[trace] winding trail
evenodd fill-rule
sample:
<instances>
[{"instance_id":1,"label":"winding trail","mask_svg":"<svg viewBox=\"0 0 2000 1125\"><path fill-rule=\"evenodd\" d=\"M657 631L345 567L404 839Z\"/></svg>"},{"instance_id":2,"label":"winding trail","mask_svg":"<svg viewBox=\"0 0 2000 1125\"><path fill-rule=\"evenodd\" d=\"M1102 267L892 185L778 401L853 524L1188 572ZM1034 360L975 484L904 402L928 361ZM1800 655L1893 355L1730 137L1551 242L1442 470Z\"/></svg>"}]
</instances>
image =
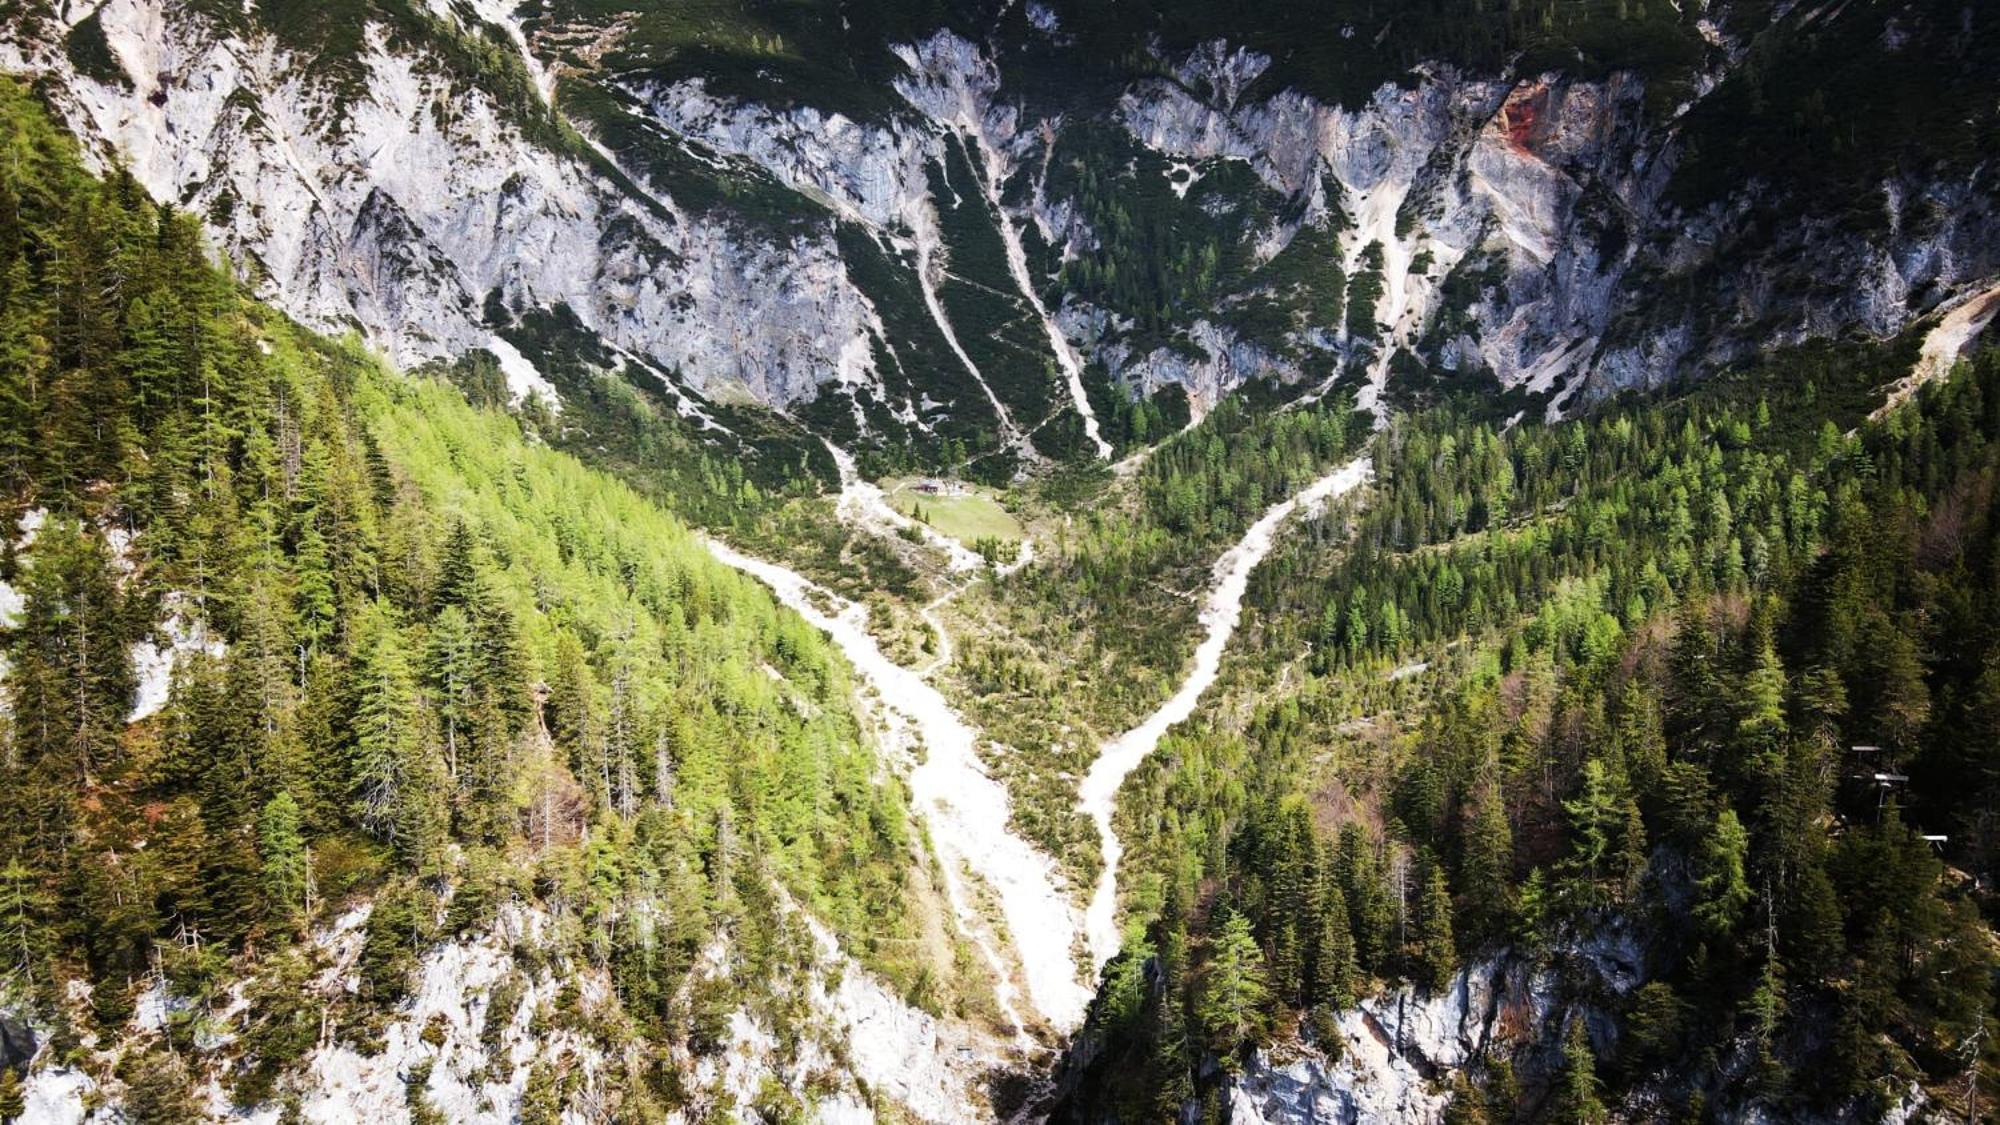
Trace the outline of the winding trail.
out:
<instances>
[{"instance_id":1,"label":"winding trail","mask_svg":"<svg viewBox=\"0 0 2000 1125\"><path fill-rule=\"evenodd\" d=\"M784 566L746 555L716 540L703 540L714 558L769 585L780 601L830 636L862 678L876 688L891 737L901 740L918 760L908 777L915 806L926 821L954 914L994 972L996 1000L1024 1050L1032 1046L1004 945L1011 939L1031 1006L1050 1026L1066 1032L1080 1025L1092 994L1079 977L1073 951L1082 923L1052 860L1011 831L1011 801L1004 786L988 774L977 752L979 736L923 676L888 659L866 628L866 607L833 594ZM977 891L991 891L997 902L1006 933L984 922L974 901ZM969 886L968 872L979 882Z\"/></svg>"},{"instance_id":2,"label":"winding trail","mask_svg":"<svg viewBox=\"0 0 2000 1125\"><path fill-rule=\"evenodd\" d=\"M949 570L958 573L982 574L988 565L986 559L957 539L903 513L890 504L880 486L861 477L851 453L823 437L823 443L834 460L840 477L841 491L836 500L836 515L863 530L875 535L888 535L913 528L927 545L945 555ZM1034 557L1034 541L1029 537L1020 541L1018 554L1013 561L993 567L993 573L1002 576L1012 574L1032 562ZM926 607L927 613L963 591L969 582L956 587Z\"/></svg>"},{"instance_id":3,"label":"winding trail","mask_svg":"<svg viewBox=\"0 0 2000 1125\"><path fill-rule=\"evenodd\" d=\"M1178 690L1139 725L1103 746L1079 789L1080 805L1096 824L1102 843L1103 868L1086 914L1085 929L1094 973L1117 954L1122 938L1117 925L1117 872L1124 850L1112 824L1116 798L1123 781L1151 754L1168 730L1192 715L1200 697L1216 679L1223 654L1239 622L1249 576L1273 547L1277 530L1294 511L1315 506L1360 487L1371 475L1371 456L1364 454L1322 477L1267 510L1230 549L1213 563L1211 591L1199 617L1206 632L1196 649L1192 668Z\"/></svg>"},{"instance_id":4,"label":"winding trail","mask_svg":"<svg viewBox=\"0 0 2000 1125\"><path fill-rule=\"evenodd\" d=\"M1144 444L1136 451L1112 466L1114 474L1119 477L1129 477L1135 475L1156 452L1171 443L1174 439L1191 432L1199 426L1208 413L1208 408L1201 405L1199 399L1191 396L1189 401L1190 413L1189 420L1173 434L1158 442Z\"/></svg>"},{"instance_id":5,"label":"winding trail","mask_svg":"<svg viewBox=\"0 0 2000 1125\"><path fill-rule=\"evenodd\" d=\"M986 560L963 543L895 509L879 485L860 477L852 454L829 440L821 439L837 465L842 488L836 502L837 516L871 535L886 536L914 528L926 544L945 555L948 571L969 577L952 585L920 609L919 614L937 637L938 647L933 659L917 673L926 678L951 662L954 650L951 637L937 611L977 582L987 566ZM1013 561L993 567L993 574L1005 577L1031 564L1035 556L1033 538L1021 539L1018 552Z\"/></svg>"}]
</instances>

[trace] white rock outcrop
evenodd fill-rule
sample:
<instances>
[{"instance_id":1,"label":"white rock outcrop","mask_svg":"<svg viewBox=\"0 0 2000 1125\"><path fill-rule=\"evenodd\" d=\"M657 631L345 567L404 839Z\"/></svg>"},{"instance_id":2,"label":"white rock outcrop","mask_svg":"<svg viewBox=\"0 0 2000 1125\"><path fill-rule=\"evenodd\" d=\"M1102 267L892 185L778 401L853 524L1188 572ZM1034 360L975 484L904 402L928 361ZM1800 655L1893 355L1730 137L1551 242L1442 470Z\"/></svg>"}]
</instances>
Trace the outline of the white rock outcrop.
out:
<instances>
[{"instance_id":1,"label":"white rock outcrop","mask_svg":"<svg viewBox=\"0 0 2000 1125\"><path fill-rule=\"evenodd\" d=\"M546 104L557 82L505 0L484 0L469 11L506 35L535 93L506 100L377 25L366 29L351 88L246 22L223 25L167 0L112 0L91 11L124 78L80 70L60 40L85 11L39 0L32 18L0 30L0 68L45 75L54 103L100 165L117 158L155 195L201 214L264 295L317 328L356 327L405 364L492 347L488 299L514 307L569 307L587 329L712 398L744 397L784 408L846 384L923 430L925 362L878 372L899 347L841 255L834 224L858 223L882 249L985 402L1013 443L1041 420L1012 417L938 296L948 270L930 171L961 142L1005 245L1014 287L1043 324L1066 395L1095 432L1081 372L1091 359L1141 392L1179 383L1203 403L1258 375L1358 368L1364 406L1377 401L1398 353L1449 369L1491 371L1503 385L1543 394L1551 412L1620 387L1655 385L1777 345L1858 329L1882 337L2000 277L2000 221L1988 182L1901 177L1881 185L1888 234L1856 233L1837 218L1806 215L1746 250L1761 184L1692 214L1666 199L1687 106L1662 116L1637 77L1490 76L1427 64L1349 109L1269 84L1269 58L1220 41L1160 61L1163 74L1135 81L1108 102L1037 117L1005 82L998 47L945 31L891 48L905 70L892 84L907 106L862 121L794 97L772 106L721 96L703 79L572 73L628 101L631 127L724 177L766 177L800 204L785 223L750 222L722 205L682 207L672 185L563 130ZM1018 248L1028 226L1063 257L1096 245L1072 200L1050 195L1048 161L1070 119L1108 117L1169 161L1180 194L1218 161L1239 162L1286 204L1285 217L1245 235L1253 261L1279 253L1304 225L1339 216L1338 265L1352 279L1372 245L1381 247L1375 330L1349 340L1346 324L1312 326L1283 341L1243 339L1224 314L1237 293L1184 311L1171 346L1127 336L1114 317L1076 298L1045 301ZM1692 85L1698 101L1742 55L1741 44L1715 31L1712 64ZM1446 278L1469 263L1488 280L1443 309ZM1042 10L1030 36L1063 42L1054 14ZM431 16L461 29L471 17L440 1Z\"/></svg>"},{"instance_id":2,"label":"white rock outcrop","mask_svg":"<svg viewBox=\"0 0 2000 1125\"><path fill-rule=\"evenodd\" d=\"M1218 41L1169 62L1173 75L1137 83L1120 98L1118 116L1136 139L1190 170L1210 160L1242 161L1269 188L1297 202L1305 223L1333 208L1346 216L1339 242L1342 271L1352 278L1369 243L1382 246L1379 348L1339 350L1366 365L1365 406L1380 392L1392 353L1420 347L1427 362L1492 371L1502 385L1547 394L1551 415L1579 398L1696 374L1772 346L1860 331L1886 338L1929 310L1989 287L2000 270L1995 199L1972 182L1893 180L1881 186L1892 219L1886 238L1855 232L1831 217L1800 216L1766 245L1744 248L1737 238L1766 185L1743 183L1731 198L1699 213L1682 213L1665 193L1682 151L1676 124L1687 105L1665 122L1648 112L1643 81L1622 72L1593 82L1548 73L1505 80L1434 65L1418 68L1407 85L1390 83L1352 111L1288 90L1252 98L1245 94L1269 66L1268 58ZM1283 357L1219 346L1212 331L1197 343L1208 363L1171 349L1107 356L1112 368L1139 386L1173 378L1213 394L1250 363L1289 376L1298 370ZM1452 332L1436 336L1443 283L1455 267L1474 258L1498 268L1497 280L1455 313ZM1662 284L1700 277L1699 300L1659 301ZM1712 90L1741 52L1725 49L1695 90Z\"/></svg>"},{"instance_id":3,"label":"white rock outcrop","mask_svg":"<svg viewBox=\"0 0 2000 1125\"><path fill-rule=\"evenodd\" d=\"M556 922L542 909L509 904L490 927L470 937L437 943L418 960L411 992L366 1052L331 1036L309 1053L288 1084L297 1090L303 1119L317 1124L407 1120L413 1078L425 1076L418 1095L454 1124L501 1125L517 1120L531 1071L538 1062L552 1063L572 1076L564 1121L601 1120L625 1061L599 1037L548 1018L566 984L575 983L582 1008L602 1015L613 1001L603 973L567 962L525 969L514 954L518 948L548 948ZM890 1105L914 1120L946 1125L991 1118L983 1087L992 1070L1019 1065L1008 1045L967 1026L914 1009L843 952L829 929L806 917L809 964L803 981L814 1022L790 1051L744 1010L730 1014L727 1043L713 1056L674 1055L697 1105L717 1100L748 1107L770 1080L795 1093L820 1121L873 1120L877 1106ZM120 1120L121 1085L100 1083L84 1070L43 1059L24 1077L25 1121L53 1125ZM348 910L314 938L330 965L311 987L328 996L352 990L369 907ZM217 1077L196 1073L210 1120L274 1124L280 1117L278 1106L235 1107ZM185 1003L158 983L139 997L134 1032L157 1032ZM241 981L212 1022L231 1027L247 1010ZM707 972L727 974L727 945L710 949ZM209 1045L224 1046L234 1033L224 1031Z\"/></svg>"},{"instance_id":4,"label":"white rock outcrop","mask_svg":"<svg viewBox=\"0 0 2000 1125\"><path fill-rule=\"evenodd\" d=\"M1341 1040L1334 1051L1304 1042L1258 1052L1226 1089L1231 1120L1236 1125L1353 1125L1364 1123L1430 1125L1440 1119L1447 1101L1442 1079L1493 1052L1552 1050L1568 1013L1561 977L1551 968L1504 955L1462 969L1443 992L1426 995L1406 986L1364 1000L1338 1017L1334 1034ZM1614 994L1630 991L1641 983L1642 950L1630 935L1608 932L1570 951L1568 970L1588 975L1596 985Z\"/></svg>"},{"instance_id":5,"label":"white rock outcrop","mask_svg":"<svg viewBox=\"0 0 2000 1125\"><path fill-rule=\"evenodd\" d=\"M342 90L314 60L294 57L268 36L244 37L163 0L111 0L93 11L127 82L107 81L79 72L58 43L28 37L26 24L0 31L0 69L46 74L59 111L100 167L117 160L154 196L205 216L227 254L244 265L260 294L310 325L336 331L355 325L402 364L455 356L490 345L483 304L495 290L512 306L571 308L586 327L711 394L735 391L775 405L810 397L829 378L866 379L878 326L866 301L850 282L829 232L776 240L750 235L720 217L682 211L663 193L631 192L577 152L527 135L523 113L463 84L371 23L356 90Z\"/></svg>"}]
</instances>

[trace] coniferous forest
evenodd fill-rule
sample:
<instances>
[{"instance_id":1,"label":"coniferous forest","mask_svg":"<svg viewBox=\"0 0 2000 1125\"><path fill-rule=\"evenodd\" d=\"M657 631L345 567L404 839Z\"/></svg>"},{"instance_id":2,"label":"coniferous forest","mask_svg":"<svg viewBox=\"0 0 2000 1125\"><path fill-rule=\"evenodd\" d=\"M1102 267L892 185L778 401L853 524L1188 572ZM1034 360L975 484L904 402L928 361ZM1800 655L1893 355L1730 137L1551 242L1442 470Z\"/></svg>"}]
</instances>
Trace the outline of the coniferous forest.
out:
<instances>
[{"instance_id":1,"label":"coniferous forest","mask_svg":"<svg viewBox=\"0 0 2000 1125\"><path fill-rule=\"evenodd\" d=\"M354 345L312 336L244 297L214 265L194 219L151 204L128 178L92 179L21 87L0 86L0 338L5 357L4 456L9 518L6 749L0 760L0 894L6 978L55 1019L56 1050L125 1024L149 979L198 1001L253 966L260 991L229 1076L239 1105L266 1101L274 1079L332 1030L364 1040L411 987L415 956L430 943L489 925L508 904L534 901L560 933L556 948L604 967L627 1036L710 1036L738 996L677 988L720 934L757 973L804 948L775 895L787 892L837 928L872 967L910 987L925 970L903 954L912 829L898 786L882 783L851 706L845 667L820 636L707 555L687 529L615 482L525 439L516 420L471 409L450 385L393 375ZM199 1029L190 1022L124 1063L136 1120L170 1122L193 1115L185 1055ZM301 937L336 906L367 895L355 994L330 1012L296 991L326 953ZM637 1063L626 1093L634 1110L670 1097L672 1082ZM84 1008L64 1002L70 980L94 981ZM177 650L165 684L144 659Z\"/></svg>"},{"instance_id":2,"label":"coniferous forest","mask_svg":"<svg viewBox=\"0 0 2000 1125\"><path fill-rule=\"evenodd\" d=\"M1949 0L1332 0L1322 5L1167 0L542 0L476 4L0 0L0 1125L937 1123L1524 1125L1974 1123L2000 1117L2000 164L2000 9Z\"/></svg>"},{"instance_id":3,"label":"coniferous forest","mask_svg":"<svg viewBox=\"0 0 2000 1125\"><path fill-rule=\"evenodd\" d=\"M1555 430L1497 431L1448 408L1377 439L1382 491L1365 513L1340 516L1351 548L1330 554L1304 543L1261 575L1263 628L1315 668L1306 688L1261 706L1240 734L1181 734L1146 768L1125 811L1131 838L1144 840L1157 918L1111 967L1094 1021L1116 1045L1077 1111L1131 1113L1193 1095L1204 1058L1239 1066L1245 1046L1326 1022L1387 981L1448 990L1458 969L1495 955L1602 987L1607 967L1648 978L1605 1007L1618 1032L1608 1053L1548 1031L1548 1088L1524 1091L1508 1059L1470 1068L1453 1085L1453 1120L1600 1120L1624 1093L1692 1073L1668 1115L1701 1117L1704 1101L1749 1084L1760 1102L1804 1114L1883 1113L1898 1086L1956 1076L1984 1053L1996 959L1988 925L2000 761L1983 733L1992 714L1997 355L1990 352L1879 421L1845 417L1833 403L1861 365L1839 353L1802 358L1664 406L1639 401ZM1420 699L1387 680L1452 647L1456 676ZM1379 708L1408 718L1389 731L1364 729ZM1817 400L1833 415L1816 429L1797 420Z\"/></svg>"}]
</instances>

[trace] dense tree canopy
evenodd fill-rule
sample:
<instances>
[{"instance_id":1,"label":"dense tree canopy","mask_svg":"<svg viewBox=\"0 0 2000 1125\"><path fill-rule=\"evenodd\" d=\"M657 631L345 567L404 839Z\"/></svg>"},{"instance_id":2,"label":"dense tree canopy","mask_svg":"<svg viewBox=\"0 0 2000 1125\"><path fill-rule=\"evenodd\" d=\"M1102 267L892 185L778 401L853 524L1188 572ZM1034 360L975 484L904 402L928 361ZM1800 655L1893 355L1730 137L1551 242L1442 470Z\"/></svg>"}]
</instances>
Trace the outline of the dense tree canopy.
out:
<instances>
[{"instance_id":1,"label":"dense tree canopy","mask_svg":"<svg viewBox=\"0 0 2000 1125\"><path fill-rule=\"evenodd\" d=\"M1377 442L1377 486L1359 512L1334 512L1273 556L1252 583L1261 612L1235 665L1252 717L1241 732L1197 722L1179 729L1133 779L1120 812L1133 904L1151 925L1127 955L1158 963L1160 988L1124 1006L1084 1111L1137 1106L1160 1085L1202 1080L1200 1054L1146 1045L1205 1041L1224 1057L1301 1017L1307 1037L1364 991L1402 981L1422 992L1447 988L1461 963L1497 956L1579 965L1600 933L1637 931L1648 984L1611 1010L1622 1030L1615 1050L1584 1032L1581 1014L1526 1055L1554 1085L1541 1109L1517 1091L1500 1096L1500 1118L1599 1121L1625 1092L1667 1074L1706 1074L1675 1095L1804 1112L1877 1111L1911 1082L1957 1090L1992 1015L1990 930L1980 915L1997 866L1991 820L2000 765L1986 731L2000 602L1995 602L2000 353L1986 352L1903 407L1856 429L1851 387L1879 385L1871 352L1793 357L1691 396L1620 403L1570 424L1496 431L1449 406L1402 420ZM1217 1006L1248 957L1250 935L1269 987L1256 1020ZM1492 1060L1475 1071L1485 1113L1512 1076Z\"/></svg>"},{"instance_id":2,"label":"dense tree canopy","mask_svg":"<svg viewBox=\"0 0 2000 1125\"><path fill-rule=\"evenodd\" d=\"M275 984L306 963L288 951L333 909L372 898L355 1007L330 1013L331 1025L364 1040L382 1005L402 995L420 941L484 924L509 904L532 903L559 919L573 954L606 969L637 1028L665 1043L696 1034L685 985L698 953L725 936L751 982L807 946L778 916L781 893L809 905L880 971L907 985L934 971L905 939L913 840L899 785L880 775L851 706L845 666L821 637L750 581L716 564L686 528L631 490L526 437L516 417L474 410L450 384L388 375L356 347L314 337L246 298L210 261L193 218L153 205L122 172L93 180L20 88L2 84L0 98L0 502L9 529L0 572L18 601L1 634L9 712L0 733L0 893L6 973L74 1043L60 984L79 974L95 983L90 1021L120 1027L145 979L164 971L187 996L221 984L221 958L242 958ZM278 986L246 1035L251 1062L236 1091L250 1105L318 1036L297 1034L300 996ZM177 1058L131 1078L133 1111L166 1120L188 1080ZM625 1095L635 1109L672 1093L636 1073Z\"/></svg>"}]
</instances>

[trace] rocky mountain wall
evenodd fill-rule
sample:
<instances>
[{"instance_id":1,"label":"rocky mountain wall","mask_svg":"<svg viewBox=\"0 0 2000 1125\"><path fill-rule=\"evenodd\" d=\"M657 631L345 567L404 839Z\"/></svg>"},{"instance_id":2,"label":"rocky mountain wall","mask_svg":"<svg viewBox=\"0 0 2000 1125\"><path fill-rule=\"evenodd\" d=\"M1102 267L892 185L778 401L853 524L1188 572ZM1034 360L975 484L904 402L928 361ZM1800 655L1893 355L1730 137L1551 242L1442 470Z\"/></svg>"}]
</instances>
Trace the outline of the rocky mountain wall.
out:
<instances>
[{"instance_id":1,"label":"rocky mountain wall","mask_svg":"<svg viewBox=\"0 0 2000 1125\"><path fill-rule=\"evenodd\" d=\"M434 12L433 43L371 23L348 86L264 34L155 0L113 0L90 13L112 65L81 66L73 46L84 11L49 7L0 35L0 67L33 73L101 165L121 161L147 190L205 216L224 250L248 264L261 293L317 328L355 327L406 364L491 345L488 305L571 309L585 327L708 395L790 408L837 384L862 389L920 428L928 411L975 408L943 386L970 378L1006 436L1040 420L1011 418L987 328L938 293L973 263L955 261L939 213L963 205L966 187L941 174L959 149L1005 209L1001 225L1028 229L1043 248L1034 279L1064 338L1107 375L1140 394L1178 383L1203 403L1252 378L1348 380L1373 405L1399 369L1487 374L1552 413L1594 396L1700 374L1769 346L1847 333L1886 336L2000 276L1994 172L1899 174L1876 185L1883 222L1783 210L1783 199L1755 180L1691 211L1667 190L1686 152L1688 111L1726 79L1747 48L1708 23L1714 54L1688 102L1664 113L1640 76L1486 75L1428 63L1350 110L1263 82L1271 59L1217 40L1058 109L1008 84L1012 59L1064 50L1054 15L1042 8L1026 43L976 42L949 31L884 48L905 70L892 84L903 109L858 121L789 91L765 104L717 94L703 78L654 79L644 69L594 72L573 51L526 32L504 4ZM1168 337L1132 331L1129 316L1057 287L1048 271L1104 244L1074 197L1055 187L1049 158L1075 129L1109 125L1164 161L1177 189L1224 166L1241 166L1284 207L1225 246L1251 273L1174 312ZM449 35L499 37L543 99L575 82L615 97L624 123L723 182L768 179L757 206L788 211L785 222L748 214L749 202L690 200L672 176L619 162L588 121L570 129L540 100L530 112L439 61ZM1261 292L1257 273L1306 229L1332 230L1340 285L1373 277L1372 316L1256 330L1231 314ZM862 229L890 263L889 290L865 291L835 227ZM882 301L908 302L946 345L927 353L885 329ZM623 27L615 20L592 34L613 43Z\"/></svg>"}]
</instances>

